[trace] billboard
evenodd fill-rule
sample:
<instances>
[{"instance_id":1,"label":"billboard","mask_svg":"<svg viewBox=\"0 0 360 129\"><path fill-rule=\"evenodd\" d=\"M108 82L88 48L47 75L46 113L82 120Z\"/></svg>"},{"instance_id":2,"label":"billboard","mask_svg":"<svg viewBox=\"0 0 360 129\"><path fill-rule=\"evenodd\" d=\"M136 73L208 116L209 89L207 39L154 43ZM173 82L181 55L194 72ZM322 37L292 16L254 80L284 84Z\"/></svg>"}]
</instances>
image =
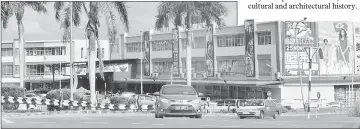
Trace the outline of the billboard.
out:
<instances>
[{"instance_id":1,"label":"billboard","mask_svg":"<svg viewBox=\"0 0 360 129\"><path fill-rule=\"evenodd\" d=\"M179 49L179 30L175 28L175 29L172 30L172 41L173 41L172 46L172 50L173 68L172 66L173 72L173 76L178 76L180 73L180 66Z\"/></svg>"},{"instance_id":2,"label":"billboard","mask_svg":"<svg viewBox=\"0 0 360 129\"><path fill-rule=\"evenodd\" d=\"M246 77L256 77L255 70L255 66L256 60L255 55L255 35L256 25L254 20L252 19L250 20L245 20L244 24L245 30L245 66L245 73Z\"/></svg>"},{"instance_id":3,"label":"billboard","mask_svg":"<svg viewBox=\"0 0 360 129\"><path fill-rule=\"evenodd\" d=\"M144 70L143 68L144 72L143 70L145 76L150 76L151 61L150 56L151 52L150 54L150 31L145 31L142 36L143 41L142 45L143 45L143 64Z\"/></svg>"},{"instance_id":4,"label":"billboard","mask_svg":"<svg viewBox=\"0 0 360 129\"><path fill-rule=\"evenodd\" d=\"M354 39L355 47L354 45L355 49L355 74L360 74L360 23L354 23Z\"/></svg>"},{"instance_id":5,"label":"billboard","mask_svg":"<svg viewBox=\"0 0 360 129\"><path fill-rule=\"evenodd\" d=\"M302 74L307 74L309 73L307 69L305 67L303 70L303 63L306 65L309 60L308 61L308 56L304 48L305 47L315 47L317 46L316 39L316 23L312 22L287 21L283 23L283 30L282 37L284 37L283 41L284 47L283 49L284 53L283 58L284 56L284 68L283 75L286 76L298 76L300 72L298 72L300 67L300 69ZM318 56L314 56L312 61L316 64ZM314 71L318 71L318 66L314 65L313 64L313 69ZM317 73L319 72L315 72L315 76Z\"/></svg>"},{"instance_id":6,"label":"billboard","mask_svg":"<svg viewBox=\"0 0 360 129\"><path fill-rule=\"evenodd\" d=\"M322 22L318 22L318 27L319 47L323 50L324 59L321 59L319 63L320 67L320 75L326 76L327 75L335 75L348 74L352 74L353 69L354 67L353 63L354 59L354 53L353 32L353 26L351 22L337 22L326 21Z\"/></svg>"},{"instance_id":7,"label":"billboard","mask_svg":"<svg viewBox=\"0 0 360 129\"><path fill-rule=\"evenodd\" d=\"M206 63L207 71L206 73L208 77L213 77L214 75L214 47L213 36L214 32L213 28L214 29L213 25L208 25L210 26L207 26L205 34L206 47L205 50L205 56L206 60L205 58Z\"/></svg>"}]
</instances>

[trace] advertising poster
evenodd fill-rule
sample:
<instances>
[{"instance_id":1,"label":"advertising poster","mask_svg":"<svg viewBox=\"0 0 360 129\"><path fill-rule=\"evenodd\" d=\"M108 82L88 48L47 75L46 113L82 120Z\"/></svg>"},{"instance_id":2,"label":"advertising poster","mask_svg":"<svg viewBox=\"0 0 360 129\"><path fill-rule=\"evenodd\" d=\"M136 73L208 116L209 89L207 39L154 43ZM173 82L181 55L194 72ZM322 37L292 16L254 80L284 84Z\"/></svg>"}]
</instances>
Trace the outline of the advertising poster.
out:
<instances>
[{"instance_id":1,"label":"advertising poster","mask_svg":"<svg viewBox=\"0 0 360 129\"><path fill-rule=\"evenodd\" d=\"M143 52L144 56L143 54L143 64L144 70L143 68L144 72L143 70L145 76L150 76L150 67L151 64L150 53L151 55L150 51L151 47L150 49L150 31L145 31L142 36L143 42L143 50L144 48Z\"/></svg>"},{"instance_id":2,"label":"advertising poster","mask_svg":"<svg viewBox=\"0 0 360 129\"><path fill-rule=\"evenodd\" d=\"M206 60L207 72L206 72L208 77L213 77L214 75L214 50L213 33L214 35L213 31L214 31L213 25L209 25L208 27L207 25L206 34L206 50L205 48Z\"/></svg>"},{"instance_id":3,"label":"advertising poster","mask_svg":"<svg viewBox=\"0 0 360 129\"><path fill-rule=\"evenodd\" d=\"M354 23L354 39L355 47L354 45L355 49L355 74L360 74L360 23Z\"/></svg>"},{"instance_id":4,"label":"advertising poster","mask_svg":"<svg viewBox=\"0 0 360 129\"><path fill-rule=\"evenodd\" d=\"M256 77L255 70L255 60L256 62L255 53L255 31L254 33L255 28L255 24L253 19L251 20L245 20L244 26L245 28L245 65L245 71L246 77Z\"/></svg>"},{"instance_id":5,"label":"advertising poster","mask_svg":"<svg viewBox=\"0 0 360 129\"><path fill-rule=\"evenodd\" d=\"M300 64L300 69L303 75L307 75L309 73L308 69L303 68L303 62L305 65L309 63L308 56L304 48L307 47L315 47L317 46L316 41L316 31L315 33L316 27L316 23L310 22L287 21L286 21L283 25L284 32L283 34L284 40L283 38L284 50L284 69L285 69L283 73L284 76L296 76L300 75L298 71L299 71L299 62ZM315 55L312 60L313 60L313 64L317 62L318 55ZM314 71L318 71L318 68L316 68L316 65L313 65L313 69Z\"/></svg>"},{"instance_id":6,"label":"advertising poster","mask_svg":"<svg viewBox=\"0 0 360 129\"><path fill-rule=\"evenodd\" d=\"M352 74L354 66L354 53L353 32L353 26L351 22L337 22L325 21L323 22L318 22L319 34L319 47L323 50L324 59L321 59L319 63L320 65L320 75L323 76L331 75Z\"/></svg>"},{"instance_id":7,"label":"advertising poster","mask_svg":"<svg viewBox=\"0 0 360 129\"><path fill-rule=\"evenodd\" d=\"M179 32L176 28L172 30L172 39L173 37L172 42L173 40L172 47L172 51L173 67L173 76L179 76L180 72L180 68L179 63L180 63L179 52Z\"/></svg>"}]
</instances>

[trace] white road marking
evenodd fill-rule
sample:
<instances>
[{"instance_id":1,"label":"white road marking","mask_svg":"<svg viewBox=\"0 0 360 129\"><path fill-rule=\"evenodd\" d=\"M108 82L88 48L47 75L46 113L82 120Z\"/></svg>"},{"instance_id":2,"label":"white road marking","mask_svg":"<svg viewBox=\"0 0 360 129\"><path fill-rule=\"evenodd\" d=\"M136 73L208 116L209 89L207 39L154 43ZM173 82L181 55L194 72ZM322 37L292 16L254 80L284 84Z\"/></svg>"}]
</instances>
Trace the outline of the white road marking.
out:
<instances>
[{"instance_id":1,"label":"white road marking","mask_svg":"<svg viewBox=\"0 0 360 129\"><path fill-rule=\"evenodd\" d=\"M2 118L2 122L3 121L6 123L15 123L12 121L8 120L4 118Z\"/></svg>"},{"instance_id":2,"label":"white road marking","mask_svg":"<svg viewBox=\"0 0 360 129\"><path fill-rule=\"evenodd\" d=\"M155 126L160 126L165 124L151 124Z\"/></svg>"},{"instance_id":3,"label":"white road marking","mask_svg":"<svg viewBox=\"0 0 360 129\"><path fill-rule=\"evenodd\" d=\"M201 126L210 127L223 128L238 128L241 126L228 126L214 125L199 125Z\"/></svg>"},{"instance_id":4,"label":"white road marking","mask_svg":"<svg viewBox=\"0 0 360 129\"><path fill-rule=\"evenodd\" d=\"M53 123L57 123L55 122L25 122L27 123L38 124L42 124L49 123L47 124Z\"/></svg>"},{"instance_id":5,"label":"white road marking","mask_svg":"<svg viewBox=\"0 0 360 129\"><path fill-rule=\"evenodd\" d=\"M108 124L108 122L81 122L79 123L83 123L96 124L94 123L99 124Z\"/></svg>"},{"instance_id":6,"label":"white road marking","mask_svg":"<svg viewBox=\"0 0 360 129\"><path fill-rule=\"evenodd\" d=\"M142 124L140 123L131 123L134 124Z\"/></svg>"}]
</instances>

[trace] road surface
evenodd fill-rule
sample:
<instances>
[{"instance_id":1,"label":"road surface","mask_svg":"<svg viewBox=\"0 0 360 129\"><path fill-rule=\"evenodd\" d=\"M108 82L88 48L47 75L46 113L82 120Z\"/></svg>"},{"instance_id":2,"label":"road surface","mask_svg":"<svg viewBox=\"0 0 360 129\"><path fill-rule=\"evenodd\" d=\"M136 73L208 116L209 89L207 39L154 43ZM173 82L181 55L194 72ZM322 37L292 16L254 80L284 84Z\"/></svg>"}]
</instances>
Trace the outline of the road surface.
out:
<instances>
[{"instance_id":1,"label":"road surface","mask_svg":"<svg viewBox=\"0 0 360 129\"><path fill-rule=\"evenodd\" d=\"M360 128L360 118L356 118L344 116L321 116L318 118L313 117L309 120L304 116L283 116L278 119L273 119L269 118L265 119L240 119L235 116L205 116L201 119L189 118L171 118L155 119L153 115L126 115L126 116L119 114L95 114L91 115L65 115L43 116L32 116L14 117L2 118L2 128L81 128L152 128L311 128Z\"/></svg>"}]
</instances>

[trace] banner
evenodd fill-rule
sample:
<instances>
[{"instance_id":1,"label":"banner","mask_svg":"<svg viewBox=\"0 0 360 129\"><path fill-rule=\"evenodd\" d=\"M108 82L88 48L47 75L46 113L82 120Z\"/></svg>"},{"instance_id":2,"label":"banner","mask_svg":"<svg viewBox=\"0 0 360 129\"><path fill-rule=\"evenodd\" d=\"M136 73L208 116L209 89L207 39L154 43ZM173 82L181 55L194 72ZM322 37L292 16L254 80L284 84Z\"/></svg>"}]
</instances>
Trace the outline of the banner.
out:
<instances>
[{"instance_id":1,"label":"banner","mask_svg":"<svg viewBox=\"0 0 360 129\"><path fill-rule=\"evenodd\" d=\"M354 45L355 49L355 74L360 74L360 23L354 23L354 39L355 47Z\"/></svg>"},{"instance_id":2,"label":"banner","mask_svg":"<svg viewBox=\"0 0 360 129\"><path fill-rule=\"evenodd\" d=\"M150 31L145 31L147 32L144 32L142 36L144 37L142 37L143 41L143 54L144 52L143 59L143 63L144 71L143 71L145 76L150 76L151 59L150 58Z\"/></svg>"},{"instance_id":3,"label":"banner","mask_svg":"<svg viewBox=\"0 0 360 129\"><path fill-rule=\"evenodd\" d=\"M246 77L256 77L255 70L255 60L256 62L255 53L255 35L256 25L254 20L253 19L251 20L245 20L244 26L245 28L245 63L246 63L245 67L245 71Z\"/></svg>"},{"instance_id":4,"label":"banner","mask_svg":"<svg viewBox=\"0 0 360 129\"><path fill-rule=\"evenodd\" d=\"M172 30L172 36L173 40L171 41L173 41L172 46L172 53L173 65L172 70L173 68L173 76L179 76L180 72L181 68L180 70L180 66L179 49L179 30L177 30L176 28Z\"/></svg>"},{"instance_id":5,"label":"banner","mask_svg":"<svg viewBox=\"0 0 360 129\"><path fill-rule=\"evenodd\" d=\"M206 34L206 40L205 38L206 44L205 53L206 57L205 55L206 61L207 71L206 73L208 77L213 77L214 75L214 45L213 38L214 30L213 25L208 25L210 26L207 26L205 34Z\"/></svg>"},{"instance_id":6,"label":"banner","mask_svg":"<svg viewBox=\"0 0 360 129\"><path fill-rule=\"evenodd\" d=\"M322 76L333 75L352 74L354 66L354 55L353 30L353 26L351 22L337 22L326 21L322 22L318 22L319 34L319 47L323 50L324 59L319 60L320 66L320 75Z\"/></svg>"},{"instance_id":7,"label":"banner","mask_svg":"<svg viewBox=\"0 0 360 129\"><path fill-rule=\"evenodd\" d=\"M317 46L315 38L316 31L315 33L316 25L316 23L311 22L289 21L285 21L283 27L283 32L282 37L284 37L283 41L284 47L283 49L284 53L284 69L285 69L283 73L284 76L298 76L300 72L298 72L299 70L299 64L302 74L307 74L309 73L308 68L303 68L303 63L308 66L309 58L304 48L305 47L315 47ZM317 62L317 55L314 55L313 59L312 57L313 64ZM313 71L318 71L318 67L314 67L317 65L313 65ZM316 74L318 72L315 72L315 76Z\"/></svg>"}]
</instances>

